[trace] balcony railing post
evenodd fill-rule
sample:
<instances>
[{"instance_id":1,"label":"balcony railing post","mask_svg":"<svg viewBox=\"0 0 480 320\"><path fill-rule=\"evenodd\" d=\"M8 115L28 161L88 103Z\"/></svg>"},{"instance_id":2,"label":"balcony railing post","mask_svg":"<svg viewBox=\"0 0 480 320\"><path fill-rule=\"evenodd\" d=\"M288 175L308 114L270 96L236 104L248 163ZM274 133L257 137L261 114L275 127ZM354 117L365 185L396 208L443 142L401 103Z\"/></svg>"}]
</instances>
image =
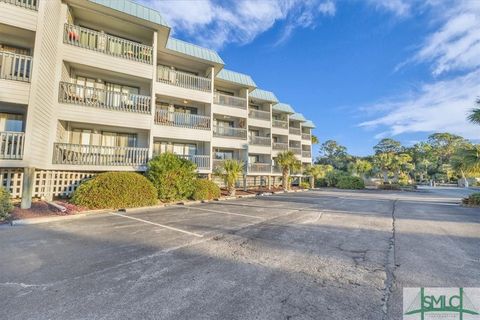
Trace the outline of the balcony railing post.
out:
<instances>
[{"instance_id":1,"label":"balcony railing post","mask_svg":"<svg viewBox=\"0 0 480 320\"><path fill-rule=\"evenodd\" d=\"M162 125L179 127L196 129L209 130L210 128L210 116L205 116L193 114L189 114L177 112L173 112L165 110L156 110L155 115L155 124Z\"/></svg>"},{"instance_id":2,"label":"balcony railing post","mask_svg":"<svg viewBox=\"0 0 480 320\"><path fill-rule=\"evenodd\" d=\"M165 83L184 88L207 92L211 92L211 79L171 69L165 66L157 66L157 81L160 82Z\"/></svg>"},{"instance_id":3,"label":"balcony railing post","mask_svg":"<svg viewBox=\"0 0 480 320\"><path fill-rule=\"evenodd\" d=\"M214 126L214 136L223 137L230 137L243 139L247 139L247 130L243 128L226 127L218 126Z\"/></svg>"},{"instance_id":4,"label":"balcony railing post","mask_svg":"<svg viewBox=\"0 0 480 320\"><path fill-rule=\"evenodd\" d=\"M5 132L0 132L0 159L23 159L24 139L24 132L13 132L7 131Z\"/></svg>"},{"instance_id":5,"label":"balcony railing post","mask_svg":"<svg viewBox=\"0 0 480 320\"><path fill-rule=\"evenodd\" d=\"M288 123L287 121L279 120L274 119L273 121L272 119L272 126L274 127L286 129L288 128Z\"/></svg>"},{"instance_id":6,"label":"balcony railing post","mask_svg":"<svg viewBox=\"0 0 480 320\"><path fill-rule=\"evenodd\" d=\"M40 0L0 0L0 2L4 2L18 6L33 10L38 10L38 1Z\"/></svg>"},{"instance_id":7,"label":"balcony railing post","mask_svg":"<svg viewBox=\"0 0 480 320\"><path fill-rule=\"evenodd\" d=\"M30 82L32 65L32 57L30 56L18 54L13 53L4 51L0 51L0 78L10 80L14 80L21 81Z\"/></svg>"},{"instance_id":8,"label":"balcony railing post","mask_svg":"<svg viewBox=\"0 0 480 320\"><path fill-rule=\"evenodd\" d=\"M215 91L214 96L214 103L217 104L226 106L235 107L243 109L247 109L247 99L241 97L225 95L226 94L221 94Z\"/></svg>"}]
</instances>

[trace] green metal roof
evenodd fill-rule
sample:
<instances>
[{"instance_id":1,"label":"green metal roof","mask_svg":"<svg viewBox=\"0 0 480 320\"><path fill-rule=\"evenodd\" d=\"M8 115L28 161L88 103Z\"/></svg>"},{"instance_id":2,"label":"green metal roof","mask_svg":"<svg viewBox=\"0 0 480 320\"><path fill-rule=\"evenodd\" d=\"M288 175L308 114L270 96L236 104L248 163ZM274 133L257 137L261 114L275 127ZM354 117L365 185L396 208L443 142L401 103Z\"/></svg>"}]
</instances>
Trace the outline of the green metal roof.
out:
<instances>
[{"instance_id":1,"label":"green metal roof","mask_svg":"<svg viewBox=\"0 0 480 320\"><path fill-rule=\"evenodd\" d=\"M308 121L302 123L302 125L301 123L302 127L311 128L316 128L313 122L309 120L306 120Z\"/></svg>"},{"instance_id":2,"label":"green metal roof","mask_svg":"<svg viewBox=\"0 0 480 320\"><path fill-rule=\"evenodd\" d=\"M250 93L249 92L249 97L250 97L261 100L272 102L278 102L278 100L274 94L273 92L267 91L260 89L257 88Z\"/></svg>"},{"instance_id":3,"label":"green metal roof","mask_svg":"<svg viewBox=\"0 0 480 320\"><path fill-rule=\"evenodd\" d=\"M91 2L122 12L150 22L158 24L166 27L170 27L168 25L159 12L155 10L142 5L135 2L131 0L88 0Z\"/></svg>"},{"instance_id":4,"label":"green metal roof","mask_svg":"<svg viewBox=\"0 0 480 320\"><path fill-rule=\"evenodd\" d=\"M238 84L250 87L256 87L256 85L252 78L248 75L240 73L225 69L223 69L217 74L216 78L219 79Z\"/></svg>"},{"instance_id":5,"label":"green metal roof","mask_svg":"<svg viewBox=\"0 0 480 320\"><path fill-rule=\"evenodd\" d=\"M224 61L221 58L216 51L209 49L193 44L177 39L170 37L165 48L187 55L204 60L224 65Z\"/></svg>"},{"instance_id":6,"label":"green metal roof","mask_svg":"<svg viewBox=\"0 0 480 320\"><path fill-rule=\"evenodd\" d=\"M278 103L272 107L272 110L275 111L287 113L292 114L296 113L295 112L291 106L287 104L283 103Z\"/></svg>"},{"instance_id":7,"label":"green metal roof","mask_svg":"<svg viewBox=\"0 0 480 320\"><path fill-rule=\"evenodd\" d=\"M292 120L304 122L306 121L305 116L304 118L303 114L299 113L295 113L288 118L291 120Z\"/></svg>"}]
</instances>

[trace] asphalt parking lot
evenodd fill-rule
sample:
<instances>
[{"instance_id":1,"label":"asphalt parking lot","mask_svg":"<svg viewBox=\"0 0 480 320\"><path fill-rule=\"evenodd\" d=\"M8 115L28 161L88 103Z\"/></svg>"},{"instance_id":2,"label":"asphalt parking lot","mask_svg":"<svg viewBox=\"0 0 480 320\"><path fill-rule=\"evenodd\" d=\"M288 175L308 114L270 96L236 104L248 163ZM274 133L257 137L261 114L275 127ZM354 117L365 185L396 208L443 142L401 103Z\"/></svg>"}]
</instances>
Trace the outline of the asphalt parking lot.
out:
<instances>
[{"instance_id":1,"label":"asphalt parking lot","mask_svg":"<svg viewBox=\"0 0 480 320\"><path fill-rule=\"evenodd\" d=\"M134 212L94 215L73 220L32 225L0 228L0 295L1 319L402 319L402 288L423 286L480 287L480 209L458 207L459 193L429 190L418 193L322 190L183 206L178 206Z\"/></svg>"}]
</instances>

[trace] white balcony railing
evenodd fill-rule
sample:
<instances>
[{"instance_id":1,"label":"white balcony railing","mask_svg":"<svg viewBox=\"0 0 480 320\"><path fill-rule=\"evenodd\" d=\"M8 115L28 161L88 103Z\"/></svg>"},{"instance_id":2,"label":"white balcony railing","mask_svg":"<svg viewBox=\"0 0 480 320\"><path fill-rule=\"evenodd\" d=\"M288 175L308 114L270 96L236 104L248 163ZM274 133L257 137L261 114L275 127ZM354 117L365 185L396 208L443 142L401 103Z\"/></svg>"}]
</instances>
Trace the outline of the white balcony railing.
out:
<instances>
[{"instance_id":1,"label":"white balcony railing","mask_svg":"<svg viewBox=\"0 0 480 320\"><path fill-rule=\"evenodd\" d=\"M266 111L251 109L249 111L249 117L255 119L265 120L269 121L271 117L270 114L270 112Z\"/></svg>"},{"instance_id":2,"label":"white balcony railing","mask_svg":"<svg viewBox=\"0 0 480 320\"><path fill-rule=\"evenodd\" d=\"M188 160L196 164L198 170L209 170L210 168L210 156L208 155L177 155L180 157Z\"/></svg>"},{"instance_id":3,"label":"white balcony railing","mask_svg":"<svg viewBox=\"0 0 480 320\"><path fill-rule=\"evenodd\" d=\"M23 155L24 143L24 132L12 132L8 131L6 132L0 132L0 159L22 159Z\"/></svg>"},{"instance_id":4,"label":"white balcony railing","mask_svg":"<svg viewBox=\"0 0 480 320\"><path fill-rule=\"evenodd\" d=\"M300 128L298 128L290 127L289 129L289 133L295 135L301 135L301 132Z\"/></svg>"},{"instance_id":5,"label":"white balcony railing","mask_svg":"<svg viewBox=\"0 0 480 320\"><path fill-rule=\"evenodd\" d=\"M148 160L148 148L128 147L116 147L89 145L84 145L64 143L54 143L54 151L53 164L83 165L108 166L138 166L145 165Z\"/></svg>"},{"instance_id":6,"label":"white balcony railing","mask_svg":"<svg viewBox=\"0 0 480 320\"><path fill-rule=\"evenodd\" d=\"M60 82L59 98L59 102L72 104L83 105L87 106L118 111L142 113L149 114L151 109L151 96L146 96L112 91L108 91L104 89L84 86L65 82Z\"/></svg>"},{"instance_id":7,"label":"white balcony railing","mask_svg":"<svg viewBox=\"0 0 480 320\"><path fill-rule=\"evenodd\" d=\"M289 147L289 150L293 152L294 154L301 155L302 153L302 149L299 147Z\"/></svg>"},{"instance_id":8,"label":"white balcony railing","mask_svg":"<svg viewBox=\"0 0 480 320\"><path fill-rule=\"evenodd\" d=\"M152 57L153 47L138 43L122 38L109 35L103 32L100 32L75 25L65 24L64 29L64 41L65 43L99 52L129 60L137 61L143 63L152 64Z\"/></svg>"},{"instance_id":9,"label":"white balcony railing","mask_svg":"<svg viewBox=\"0 0 480 320\"><path fill-rule=\"evenodd\" d=\"M287 129L288 127L288 123L287 121L279 120L274 120L276 119L272 120L272 125L273 127Z\"/></svg>"},{"instance_id":10,"label":"white balcony railing","mask_svg":"<svg viewBox=\"0 0 480 320\"><path fill-rule=\"evenodd\" d=\"M251 137L250 135L250 144L254 145L271 146L271 137L267 137L257 136L252 135Z\"/></svg>"},{"instance_id":11,"label":"white balcony railing","mask_svg":"<svg viewBox=\"0 0 480 320\"><path fill-rule=\"evenodd\" d=\"M30 82L31 77L32 63L32 57L27 55L22 55L4 51L0 51L0 78L3 79Z\"/></svg>"},{"instance_id":12,"label":"white balcony railing","mask_svg":"<svg viewBox=\"0 0 480 320\"><path fill-rule=\"evenodd\" d=\"M198 129L209 130L211 126L210 125L211 120L209 116L203 116L199 115L182 113L178 112L172 112L164 110L156 110L155 117L155 124L162 125L179 127L186 128Z\"/></svg>"},{"instance_id":13,"label":"white balcony railing","mask_svg":"<svg viewBox=\"0 0 480 320\"><path fill-rule=\"evenodd\" d=\"M287 150L288 148L288 143L274 142L272 144L272 148L275 150Z\"/></svg>"},{"instance_id":14,"label":"white balcony railing","mask_svg":"<svg viewBox=\"0 0 480 320\"><path fill-rule=\"evenodd\" d=\"M247 139L247 130L243 128L224 127L220 126L214 126L213 134L217 137L227 137L243 139Z\"/></svg>"},{"instance_id":15,"label":"white balcony railing","mask_svg":"<svg viewBox=\"0 0 480 320\"><path fill-rule=\"evenodd\" d=\"M235 96L232 96L223 94L216 92L214 95L214 103L217 104L226 106L239 108L244 109L248 108L247 107L247 99Z\"/></svg>"},{"instance_id":16,"label":"white balcony railing","mask_svg":"<svg viewBox=\"0 0 480 320\"><path fill-rule=\"evenodd\" d=\"M302 133L302 140L306 140L310 141L311 139L311 134L306 133Z\"/></svg>"},{"instance_id":17,"label":"white balcony railing","mask_svg":"<svg viewBox=\"0 0 480 320\"><path fill-rule=\"evenodd\" d=\"M307 158L311 158L312 154L311 156L311 151L308 151L302 150L302 157Z\"/></svg>"},{"instance_id":18,"label":"white balcony railing","mask_svg":"<svg viewBox=\"0 0 480 320\"><path fill-rule=\"evenodd\" d=\"M184 88L189 89L207 92L211 91L212 84L211 79L205 77L197 76L192 74L171 69L165 66L157 66L157 81L160 82Z\"/></svg>"},{"instance_id":19,"label":"white balcony railing","mask_svg":"<svg viewBox=\"0 0 480 320\"><path fill-rule=\"evenodd\" d=\"M38 1L40 0L0 0L0 2L4 2L18 6L33 10L38 10Z\"/></svg>"},{"instance_id":20,"label":"white balcony railing","mask_svg":"<svg viewBox=\"0 0 480 320\"><path fill-rule=\"evenodd\" d=\"M250 172L263 173L270 173L272 168L271 164L265 163L249 163L248 167L248 171Z\"/></svg>"}]
</instances>

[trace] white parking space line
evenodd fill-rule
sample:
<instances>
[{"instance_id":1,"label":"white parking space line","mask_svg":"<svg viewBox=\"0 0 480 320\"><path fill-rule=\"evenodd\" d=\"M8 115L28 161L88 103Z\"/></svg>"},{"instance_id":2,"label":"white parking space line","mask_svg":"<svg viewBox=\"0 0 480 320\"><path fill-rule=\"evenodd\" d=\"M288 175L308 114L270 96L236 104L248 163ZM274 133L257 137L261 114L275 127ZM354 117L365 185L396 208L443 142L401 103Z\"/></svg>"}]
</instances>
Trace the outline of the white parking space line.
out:
<instances>
[{"instance_id":1,"label":"white parking space line","mask_svg":"<svg viewBox=\"0 0 480 320\"><path fill-rule=\"evenodd\" d=\"M192 232L191 232L173 227L168 226L156 223L146 220L133 217L122 214L115 213L111 212L110 214L121 217L138 221L156 226L175 231L183 233L197 237L203 237L203 235Z\"/></svg>"},{"instance_id":2,"label":"white parking space line","mask_svg":"<svg viewBox=\"0 0 480 320\"><path fill-rule=\"evenodd\" d=\"M265 218L249 215L237 213L234 213L223 211L208 209L201 208L195 207L189 207L189 209L196 210L205 211L209 212L225 214L230 215L241 216L251 218L259 219L264 220Z\"/></svg>"}]
</instances>

